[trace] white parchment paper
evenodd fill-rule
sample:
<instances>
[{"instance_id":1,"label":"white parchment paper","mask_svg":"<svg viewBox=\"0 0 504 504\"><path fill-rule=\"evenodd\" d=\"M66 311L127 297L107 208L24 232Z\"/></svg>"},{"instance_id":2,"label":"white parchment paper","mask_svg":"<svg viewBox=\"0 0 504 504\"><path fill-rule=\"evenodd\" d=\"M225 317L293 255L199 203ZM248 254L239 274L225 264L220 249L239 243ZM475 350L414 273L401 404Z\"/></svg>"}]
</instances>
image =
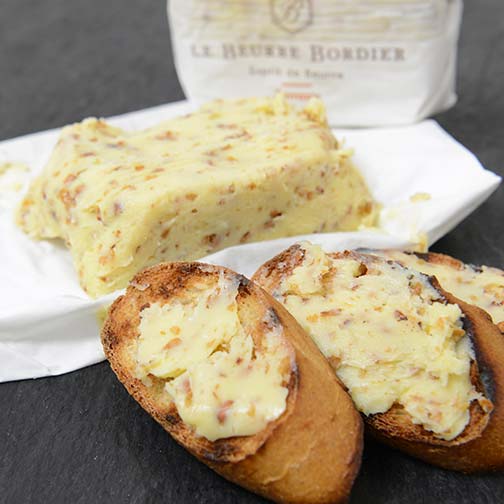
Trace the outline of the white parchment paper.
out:
<instances>
[{"instance_id":1,"label":"white parchment paper","mask_svg":"<svg viewBox=\"0 0 504 504\"><path fill-rule=\"evenodd\" d=\"M41 171L58 137L58 130L52 130L0 142L0 163L12 161L28 164L29 170L15 167L0 172L0 381L5 381L62 374L103 360L99 336L98 311L116 297L117 293L92 301L80 288L68 251L57 241L32 241L14 225L14 210L32 177ZM399 128L335 130L337 137L355 150L354 161L365 177L374 196L383 205L379 230L366 230L348 233L332 233L282 239L232 247L201 260L227 266L246 275L251 275L259 265L294 242L304 238L320 244L328 251L360 247L407 247L419 242L431 244L449 231L488 197L498 186L500 178L482 167L476 158L431 120L414 125ZM139 129L190 110L188 103L180 102L123 115L109 119L113 124L128 129Z\"/></svg>"}]
</instances>

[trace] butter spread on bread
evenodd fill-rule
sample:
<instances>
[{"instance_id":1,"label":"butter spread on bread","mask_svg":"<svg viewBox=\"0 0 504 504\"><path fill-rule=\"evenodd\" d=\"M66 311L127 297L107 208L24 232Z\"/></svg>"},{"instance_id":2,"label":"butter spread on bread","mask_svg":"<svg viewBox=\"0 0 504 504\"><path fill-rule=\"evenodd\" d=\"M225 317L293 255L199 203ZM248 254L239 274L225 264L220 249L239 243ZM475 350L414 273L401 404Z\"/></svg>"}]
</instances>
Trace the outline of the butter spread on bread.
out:
<instances>
[{"instance_id":1,"label":"butter spread on bread","mask_svg":"<svg viewBox=\"0 0 504 504\"><path fill-rule=\"evenodd\" d=\"M358 409L367 416L385 412L395 405L400 405L416 424L443 440L452 440L462 433L470 420L470 404L476 400L485 411L491 411L492 403L474 388L470 374L474 353L471 343L464 329L462 312L457 304L446 302L431 284L428 277L398 264L362 254L350 253L334 256L324 253L320 247L304 242L301 246L302 259L281 281L274 292L275 297L292 313L314 340L333 366L338 376L347 388Z\"/></svg>"},{"instance_id":2,"label":"butter spread on bread","mask_svg":"<svg viewBox=\"0 0 504 504\"><path fill-rule=\"evenodd\" d=\"M396 250L373 250L369 253L400 262L406 266L436 277L444 289L450 292L460 299L468 303L473 304L483 309L491 316L494 323L504 328L504 271L497 268L485 266L477 266L466 264L448 255L436 253L429 253L423 254L404 252Z\"/></svg>"},{"instance_id":3,"label":"butter spread on bread","mask_svg":"<svg viewBox=\"0 0 504 504\"><path fill-rule=\"evenodd\" d=\"M163 304L153 303L141 311L137 352L138 374L141 379L150 375L167 380L163 388L174 402L183 421L194 428L196 433L212 441L221 438L252 435L264 429L268 423L278 418L286 409L287 386L294 363L294 357L282 334L282 327L265 325L266 331L259 346L255 347L252 336L246 332L239 320L236 301L237 291L237 281L222 274L214 285L197 284Z\"/></svg>"},{"instance_id":4,"label":"butter spread on bread","mask_svg":"<svg viewBox=\"0 0 504 504\"><path fill-rule=\"evenodd\" d=\"M17 222L33 238L62 238L71 252L81 286L93 297L124 287L134 274L143 267L165 260L191 260L235 244L299 234L356 229L373 216L375 205L361 176L350 161L351 152L338 144L326 122L324 108L320 101L314 99L302 110L292 109L281 94L274 98L254 98L214 102L191 114L164 122L144 131L128 132L92 118L64 128L50 159L41 175L33 182L18 211Z\"/></svg>"},{"instance_id":5,"label":"butter spread on bread","mask_svg":"<svg viewBox=\"0 0 504 504\"><path fill-rule=\"evenodd\" d=\"M102 340L105 354L118 378L133 397L179 443L199 459L227 479L274 501L303 504L346 503L360 464L363 436L362 419L328 363L311 339L284 307L256 284L226 268L198 263L179 262L158 264L137 274L126 290L111 306L102 330ZM156 440L146 436L143 442L155 449Z\"/></svg>"}]
</instances>

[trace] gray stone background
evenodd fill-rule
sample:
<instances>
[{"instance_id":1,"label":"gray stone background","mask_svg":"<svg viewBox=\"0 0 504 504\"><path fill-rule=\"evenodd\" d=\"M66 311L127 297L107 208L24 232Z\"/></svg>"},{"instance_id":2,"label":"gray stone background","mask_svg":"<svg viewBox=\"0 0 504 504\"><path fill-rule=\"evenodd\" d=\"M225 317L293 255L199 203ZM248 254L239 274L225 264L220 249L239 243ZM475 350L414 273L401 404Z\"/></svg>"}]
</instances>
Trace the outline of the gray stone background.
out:
<instances>
[{"instance_id":1,"label":"gray stone background","mask_svg":"<svg viewBox=\"0 0 504 504\"><path fill-rule=\"evenodd\" d=\"M178 447L123 390L105 363L62 376L0 385L0 503L211 503L260 502L258 498L221 479ZM164 0L0 0L0 140L63 125L90 115L109 116L184 98L172 62ZM504 175L504 4L502 0L466 0L459 56L458 105L436 118L451 134L473 151L487 168ZM491 503L504 502L504 475L465 476L436 469L372 442L366 444L362 469L352 493L353 503ZM502 186L486 203L432 248L472 262L504 266L503 190Z\"/></svg>"}]
</instances>

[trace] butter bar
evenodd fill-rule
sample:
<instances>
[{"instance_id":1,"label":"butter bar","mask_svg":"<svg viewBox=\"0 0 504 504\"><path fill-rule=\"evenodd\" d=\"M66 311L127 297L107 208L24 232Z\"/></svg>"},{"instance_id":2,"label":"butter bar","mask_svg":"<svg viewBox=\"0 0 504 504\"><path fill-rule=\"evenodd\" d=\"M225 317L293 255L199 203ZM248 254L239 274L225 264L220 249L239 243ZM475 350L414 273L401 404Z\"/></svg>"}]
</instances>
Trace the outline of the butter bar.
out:
<instances>
[{"instance_id":1,"label":"butter bar","mask_svg":"<svg viewBox=\"0 0 504 504\"><path fill-rule=\"evenodd\" d=\"M273 98L216 101L191 114L165 122L144 131L128 132L93 118L65 127L44 171L32 184L18 211L17 220L26 233L37 239L62 238L71 252L81 285L93 298L122 288L138 270L164 260L192 260L232 245L306 233L356 229L364 222L372 218L375 206L364 181L349 159L351 152L340 147L327 125L321 101L313 100L301 111L293 110L279 94Z\"/></svg>"}]
</instances>

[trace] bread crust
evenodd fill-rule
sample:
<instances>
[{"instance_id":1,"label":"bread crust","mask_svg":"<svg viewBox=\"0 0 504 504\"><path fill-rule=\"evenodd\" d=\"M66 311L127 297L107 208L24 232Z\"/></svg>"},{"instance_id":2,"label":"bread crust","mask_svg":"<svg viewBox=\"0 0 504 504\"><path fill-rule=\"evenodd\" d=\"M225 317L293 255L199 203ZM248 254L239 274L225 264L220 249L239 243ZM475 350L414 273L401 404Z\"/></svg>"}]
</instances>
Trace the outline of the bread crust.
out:
<instances>
[{"instance_id":1,"label":"bread crust","mask_svg":"<svg viewBox=\"0 0 504 504\"><path fill-rule=\"evenodd\" d=\"M367 433L382 442L427 462L444 468L466 472L477 472L504 469L504 371L502 367L504 360L504 341L499 330L485 311L475 306L469 305L442 289L435 277L428 277L432 285L438 292L440 297L450 303L458 304L465 316L464 321L465 329L474 347L476 358L471 364L471 380L477 391L482 392L493 404L493 411L485 412L475 400L470 406L470 423L460 435L449 441L438 438L418 425L413 424L409 415L400 406L396 405L386 412L367 416L363 415ZM251 278L271 293L279 286L283 276L290 273L302 260L304 255L302 248L298 245L294 245L260 267ZM365 256L368 261L382 260L373 256L349 251L342 253L328 254L336 259L350 255L354 257ZM444 257L435 259L445 261Z\"/></svg>"},{"instance_id":2,"label":"bread crust","mask_svg":"<svg viewBox=\"0 0 504 504\"><path fill-rule=\"evenodd\" d=\"M113 370L128 391L155 420L183 446L200 460L227 479L276 502L304 503L337 503L346 501L360 466L363 432L362 421L351 400L316 346L290 314L273 298L253 282L224 268L198 263L162 263L137 274L124 295L118 298L111 307L102 331L102 341L105 352ZM134 364L127 346L137 337L141 309L152 302L164 302L193 281L220 273L237 276L239 283L237 300L240 315L251 320L263 320L266 313L283 327L283 332L295 354L296 367L291 374L286 411L257 435L222 439L212 442L197 436L180 418L173 403L164 405L154 387L148 387L134 375Z\"/></svg>"}]
</instances>

